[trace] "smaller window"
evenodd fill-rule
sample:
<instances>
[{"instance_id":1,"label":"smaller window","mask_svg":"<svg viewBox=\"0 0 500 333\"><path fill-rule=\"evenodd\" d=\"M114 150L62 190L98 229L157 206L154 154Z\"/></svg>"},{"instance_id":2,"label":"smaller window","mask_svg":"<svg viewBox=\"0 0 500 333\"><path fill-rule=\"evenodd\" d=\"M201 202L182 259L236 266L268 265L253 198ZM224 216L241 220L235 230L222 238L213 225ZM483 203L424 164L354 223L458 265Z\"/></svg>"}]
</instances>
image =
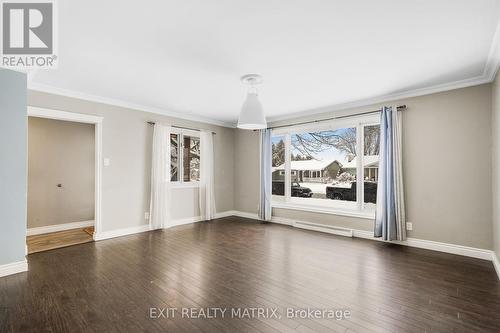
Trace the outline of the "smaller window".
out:
<instances>
[{"instance_id":1,"label":"smaller window","mask_svg":"<svg viewBox=\"0 0 500 333\"><path fill-rule=\"evenodd\" d=\"M200 179L200 138L191 132L187 133L180 131L179 133L170 133L170 182L183 183L198 182Z\"/></svg>"},{"instance_id":2,"label":"smaller window","mask_svg":"<svg viewBox=\"0 0 500 333\"><path fill-rule=\"evenodd\" d=\"M179 135L174 133L170 133L171 155L171 160L170 179L173 183L179 180L179 165L178 150L179 146L178 143L179 143L178 139Z\"/></svg>"}]
</instances>

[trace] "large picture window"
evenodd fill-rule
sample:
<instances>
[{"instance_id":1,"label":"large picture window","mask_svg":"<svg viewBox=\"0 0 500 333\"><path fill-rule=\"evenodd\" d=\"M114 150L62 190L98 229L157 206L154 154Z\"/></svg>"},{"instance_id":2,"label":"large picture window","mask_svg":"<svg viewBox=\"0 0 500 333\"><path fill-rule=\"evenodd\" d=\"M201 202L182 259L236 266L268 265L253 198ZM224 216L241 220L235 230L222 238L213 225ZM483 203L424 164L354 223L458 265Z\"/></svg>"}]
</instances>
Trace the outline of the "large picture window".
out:
<instances>
[{"instance_id":1,"label":"large picture window","mask_svg":"<svg viewBox=\"0 0 500 333\"><path fill-rule=\"evenodd\" d=\"M190 131L180 131L171 133L170 138L171 153L170 154L170 179L172 183L179 184L187 183L192 184L198 183L200 178L200 139L198 133Z\"/></svg>"},{"instance_id":2,"label":"large picture window","mask_svg":"<svg viewBox=\"0 0 500 333\"><path fill-rule=\"evenodd\" d=\"M323 124L312 127L292 127L283 129L273 130L272 147L272 198L274 207L291 208L343 213L373 217L375 210L378 175L378 161L380 134L380 128L377 117L372 116Z\"/></svg>"}]
</instances>

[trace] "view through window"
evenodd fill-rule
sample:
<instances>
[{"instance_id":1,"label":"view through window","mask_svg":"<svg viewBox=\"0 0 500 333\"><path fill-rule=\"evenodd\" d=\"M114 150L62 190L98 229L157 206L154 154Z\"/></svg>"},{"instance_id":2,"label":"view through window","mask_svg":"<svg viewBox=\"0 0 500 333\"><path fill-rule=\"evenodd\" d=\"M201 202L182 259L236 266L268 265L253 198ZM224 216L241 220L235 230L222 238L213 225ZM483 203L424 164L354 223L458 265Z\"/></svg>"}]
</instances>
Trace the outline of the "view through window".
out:
<instances>
[{"instance_id":1,"label":"view through window","mask_svg":"<svg viewBox=\"0 0 500 333\"><path fill-rule=\"evenodd\" d=\"M183 155L184 166L183 164L184 171L183 174L184 182L199 181L200 175L200 141L198 137L184 136Z\"/></svg>"},{"instance_id":2,"label":"view through window","mask_svg":"<svg viewBox=\"0 0 500 333\"><path fill-rule=\"evenodd\" d=\"M198 182L200 179L200 139L196 136L182 133L170 133L170 178L171 182L178 183Z\"/></svg>"},{"instance_id":3,"label":"view through window","mask_svg":"<svg viewBox=\"0 0 500 333\"><path fill-rule=\"evenodd\" d=\"M179 169L178 148L178 134L176 134L172 133L171 135L170 133L171 154L171 182L175 182L179 180Z\"/></svg>"},{"instance_id":4,"label":"view through window","mask_svg":"<svg viewBox=\"0 0 500 333\"><path fill-rule=\"evenodd\" d=\"M285 136L273 136L272 139L272 196L274 201L284 201L285 191L285 172L284 168L285 160Z\"/></svg>"},{"instance_id":5,"label":"view through window","mask_svg":"<svg viewBox=\"0 0 500 333\"><path fill-rule=\"evenodd\" d=\"M364 188L364 207L368 210L375 211L378 176L380 140L380 126L378 125L364 126L364 149L363 166Z\"/></svg>"},{"instance_id":6,"label":"view through window","mask_svg":"<svg viewBox=\"0 0 500 333\"><path fill-rule=\"evenodd\" d=\"M335 129L302 131L290 129L286 134L272 136L272 187L273 201L346 210L360 210L371 212L375 210L378 175L378 161L380 134L380 126L376 124L369 124L359 123L354 125ZM289 140L289 170L287 170L285 156L287 135ZM289 171L289 180L290 192L288 198L285 193L286 175ZM359 160L360 150L362 154L362 166ZM357 139L362 135L363 139Z\"/></svg>"}]
</instances>

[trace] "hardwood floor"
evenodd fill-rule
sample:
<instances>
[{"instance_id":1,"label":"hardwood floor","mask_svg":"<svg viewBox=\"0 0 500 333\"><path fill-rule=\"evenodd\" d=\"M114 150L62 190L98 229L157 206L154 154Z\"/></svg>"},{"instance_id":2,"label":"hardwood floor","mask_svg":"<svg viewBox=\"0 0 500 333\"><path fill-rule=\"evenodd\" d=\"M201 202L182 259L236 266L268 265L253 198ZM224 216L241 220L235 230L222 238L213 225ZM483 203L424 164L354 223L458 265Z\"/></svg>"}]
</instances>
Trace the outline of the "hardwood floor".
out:
<instances>
[{"instance_id":1,"label":"hardwood floor","mask_svg":"<svg viewBox=\"0 0 500 333\"><path fill-rule=\"evenodd\" d=\"M273 224L263 224L237 217L227 218L74 246L28 255L29 272L0 278L0 332L39 331L68 332L313 332L500 332L500 285L491 263L487 261L360 239L353 239ZM351 311L351 319L287 318L286 308L342 309ZM231 318L231 309L243 307L277 308L282 318ZM181 308L204 308L208 307L228 308L224 319L181 318ZM149 318L150 308L177 308L174 318Z\"/></svg>"},{"instance_id":2,"label":"hardwood floor","mask_svg":"<svg viewBox=\"0 0 500 333\"><path fill-rule=\"evenodd\" d=\"M26 240L28 248L28 253L30 254L38 252L50 250L83 243L92 242L93 240L92 234L93 233L89 232L91 227L93 232L93 226L88 228L80 228L38 235L28 236Z\"/></svg>"}]
</instances>

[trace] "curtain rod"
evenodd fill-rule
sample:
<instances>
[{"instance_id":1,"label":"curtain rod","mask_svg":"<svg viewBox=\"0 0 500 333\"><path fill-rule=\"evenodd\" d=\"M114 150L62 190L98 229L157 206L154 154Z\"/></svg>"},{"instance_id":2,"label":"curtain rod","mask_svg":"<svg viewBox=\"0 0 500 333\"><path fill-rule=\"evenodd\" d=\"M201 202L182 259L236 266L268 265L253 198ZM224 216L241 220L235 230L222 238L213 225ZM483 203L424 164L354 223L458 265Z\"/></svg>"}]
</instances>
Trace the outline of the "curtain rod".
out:
<instances>
[{"instance_id":1,"label":"curtain rod","mask_svg":"<svg viewBox=\"0 0 500 333\"><path fill-rule=\"evenodd\" d=\"M171 127L181 129L183 129L195 131L202 131L199 129L191 128L187 127L183 127L179 126L171 125ZM155 125L155 122L151 121L146 122L150 125ZM211 131L210 132L215 135L218 133Z\"/></svg>"},{"instance_id":2,"label":"curtain rod","mask_svg":"<svg viewBox=\"0 0 500 333\"><path fill-rule=\"evenodd\" d=\"M316 120L302 122L284 125L274 126L266 128L268 129L272 129L288 127L292 127L294 126L307 124L316 123L333 120L339 119L348 118L356 116L365 115L374 113L378 113L382 111L382 109L377 109L379 110L376 110L364 112L353 114L343 115L329 118ZM401 105L396 107L398 111L402 111L406 109L406 105Z\"/></svg>"}]
</instances>

